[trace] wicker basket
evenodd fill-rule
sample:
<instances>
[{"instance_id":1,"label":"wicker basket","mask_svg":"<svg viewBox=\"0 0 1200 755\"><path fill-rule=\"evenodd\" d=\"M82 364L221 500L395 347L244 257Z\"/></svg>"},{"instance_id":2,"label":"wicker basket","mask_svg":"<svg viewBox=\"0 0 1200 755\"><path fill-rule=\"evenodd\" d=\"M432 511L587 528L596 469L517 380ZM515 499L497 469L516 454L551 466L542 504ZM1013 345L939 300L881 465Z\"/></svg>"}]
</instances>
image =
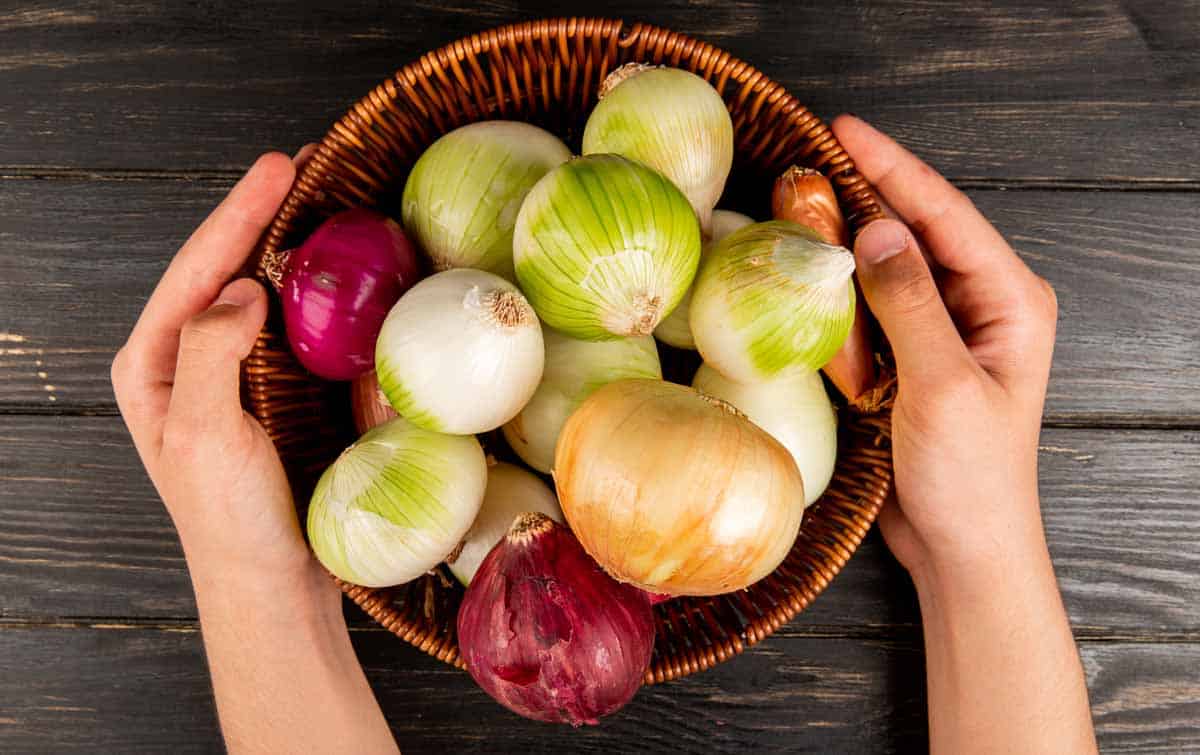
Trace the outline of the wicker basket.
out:
<instances>
[{"instance_id":1,"label":"wicker basket","mask_svg":"<svg viewBox=\"0 0 1200 755\"><path fill-rule=\"evenodd\" d=\"M528 121L554 131L575 147L604 75L621 64L638 61L682 67L706 78L727 101L736 134L736 158L725 201L760 218L768 216L767 199L773 178L794 162L819 169L831 178L853 230L882 215L876 195L826 126L773 81L749 65L712 46L661 28L597 19L555 19L503 27L462 39L423 56L376 87L332 127L299 177L258 249L257 274L263 280L274 254L294 244L332 212L354 205L377 206L395 216L406 173L421 151L442 134L469 121L503 118ZM730 658L763 639L810 604L846 563L874 521L891 484L890 385L866 408L844 408L840 413L840 455L833 480L824 496L806 511L800 535L788 557L772 575L743 591L717 597L674 600L656 607L657 642L645 683L658 683L700 671ZM300 502L306 501L319 474L353 438L346 385L322 382L306 373L289 353L276 306L244 368L245 402L275 442ZM462 589L435 573L400 587L376 590L341 582L343 591L386 629L441 660L462 668L455 636L455 620Z\"/></svg>"}]
</instances>

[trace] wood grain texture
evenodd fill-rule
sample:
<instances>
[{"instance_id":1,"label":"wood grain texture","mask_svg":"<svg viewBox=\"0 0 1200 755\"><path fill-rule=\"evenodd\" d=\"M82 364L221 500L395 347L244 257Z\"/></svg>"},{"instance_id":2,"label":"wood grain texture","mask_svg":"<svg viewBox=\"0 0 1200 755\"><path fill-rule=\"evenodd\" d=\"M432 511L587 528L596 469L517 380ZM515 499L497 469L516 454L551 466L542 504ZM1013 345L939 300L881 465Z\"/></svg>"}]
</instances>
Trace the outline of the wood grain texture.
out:
<instances>
[{"instance_id":1,"label":"wood grain texture","mask_svg":"<svg viewBox=\"0 0 1200 755\"><path fill-rule=\"evenodd\" d=\"M1054 420L1200 423L1200 339L1196 338L1191 312L1200 306L1200 218L1195 194L1166 192L978 191L969 193L1034 268L1057 287L1062 312L1048 410ZM0 291L0 404L41 411L114 409L107 368L173 252L228 189L225 181L0 181L0 280L8 282Z\"/></svg>"},{"instance_id":2,"label":"wood grain texture","mask_svg":"<svg viewBox=\"0 0 1200 755\"><path fill-rule=\"evenodd\" d=\"M117 417L7 417L0 418L0 522L0 617L12 619L141 618L186 619L196 616L184 563L173 531ZM1052 429L1044 432L1040 458L1044 515L1051 549L1071 618L1081 635L1095 637L1200 635L1200 525L1195 516L1195 500L1200 490L1200 432L1183 432ZM919 620L910 581L873 533L824 595L783 631L797 635L864 633L884 636L909 633Z\"/></svg>"},{"instance_id":3,"label":"wood grain texture","mask_svg":"<svg viewBox=\"0 0 1200 755\"><path fill-rule=\"evenodd\" d=\"M664 25L721 46L763 69L824 117L850 109L899 135L955 178L1020 181L1191 181L1200 180L1200 157L1194 148L1200 108L1200 57L1193 42L1200 12L1191 0L1088 0L1066 3L1012 1L964 6L955 0L864 2L810 4L665 0L651 6L632 0L573 6L542 0L390 3L345 2L323 9L277 0L251 4L228 1L147 5L129 0L77 0L69 4L37 0L0 13L0 121L8 126L0 146L0 164L12 171L59 169L142 171L238 169L266 147L292 147L319 136L345 108L382 79L426 51L471 33L514 21L573 13L604 15Z\"/></svg>"},{"instance_id":4,"label":"wood grain texture","mask_svg":"<svg viewBox=\"0 0 1200 755\"><path fill-rule=\"evenodd\" d=\"M715 669L681 681L642 690L630 705L598 726L576 730L527 721L505 711L484 695L465 673L443 666L378 630L354 632L355 647L404 752L654 753L827 752L911 753L926 749L923 655L912 643L778 637ZM0 750L7 752L216 752L221 748L199 634L192 626L173 629L132 628L86 628L0 629ZM1184 752L1200 748L1200 647L1189 644L1084 643L1080 646L1101 747L1104 752Z\"/></svg>"}]
</instances>

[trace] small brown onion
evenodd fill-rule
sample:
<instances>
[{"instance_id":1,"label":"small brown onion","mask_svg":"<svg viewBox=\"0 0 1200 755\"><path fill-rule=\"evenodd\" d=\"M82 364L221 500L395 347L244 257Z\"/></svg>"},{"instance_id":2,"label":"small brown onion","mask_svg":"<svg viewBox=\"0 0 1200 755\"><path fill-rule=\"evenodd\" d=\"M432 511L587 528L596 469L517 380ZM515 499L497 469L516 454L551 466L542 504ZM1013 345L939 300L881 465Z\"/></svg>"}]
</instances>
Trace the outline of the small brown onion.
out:
<instances>
[{"instance_id":1,"label":"small brown onion","mask_svg":"<svg viewBox=\"0 0 1200 755\"><path fill-rule=\"evenodd\" d=\"M649 600L644 592L612 580L591 560L568 529L538 512L519 515L503 540L484 559L465 594L457 618L458 641L469 672L484 691L510 710L533 720L589 725L626 704L638 690L651 657L654 641L654 625Z\"/></svg>"},{"instance_id":2,"label":"small brown onion","mask_svg":"<svg viewBox=\"0 0 1200 755\"><path fill-rule=\"evenodd\" d=\"M558 440L554 472L559 500L568 522L587 552L612 576L648 591L673 595L713 595L744 588L769 574L786 556L799 530L805 499L801 475L787 449L730 405L684 386L653 380L638 379L613 382L593 393L568 420Z\"/></svg>"},{"instance_id":3,"label":"small brown onion","mask_svg":"<svg viewBox=\"0 0 1200 755\"><path fill-rule=\"evenodd\" d=\"M381 390L374 370L370 370L354 380L351 385L351 410L355 426L360 435L373 428L398 416Z\"/></svg>"}]
</instances>

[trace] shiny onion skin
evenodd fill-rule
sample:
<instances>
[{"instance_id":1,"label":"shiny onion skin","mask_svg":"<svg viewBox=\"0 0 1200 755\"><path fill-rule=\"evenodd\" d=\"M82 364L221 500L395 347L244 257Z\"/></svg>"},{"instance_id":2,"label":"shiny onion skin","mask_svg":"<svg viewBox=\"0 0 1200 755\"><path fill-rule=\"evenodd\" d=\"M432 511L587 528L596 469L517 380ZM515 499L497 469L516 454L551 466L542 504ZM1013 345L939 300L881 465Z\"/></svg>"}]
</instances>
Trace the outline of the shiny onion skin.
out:
<instances>
[{"instance_id":1,"label":"shiny onion skin","mask_svg":"<svg viewBox=\"0 0 1200 755\"><path fill-rule=\"evenodd\" d=\"M588 553L613 577L651 592L672 595L715 595L744 588L771 573L787 554L798 535L805 499L801 475L787 449L730 405L684 386L660 381L637 379L612 382L592 394L568 420L558 440L554 476L561 506L570 527Z\"/></svg>"},{"instance_id":2,"label":"shiny onion skin","mask_svg":"<svg viewBox=\"0 0 1200 755\"><path fill-rule=\"evenodd\" d=\"M483 690L508 709L530 719L574 725L592 724L628 703L640 686L654 646L654 623L647 594L611 579L588 557L570 530L537 512L519 516L504 539L485 557L464 596L457 618L458 642L469 672Z\"/></svg>"},{"instance_id":3,"label":"shiny onion skin","mask_svg":"<svg viewBox=\"0 0 1200 755\"><path fill-rule=\"evenodd\" d=\"M313 374L329 380L352 380L373 367L376 338L391 307L421 275L416 251L395 221L371 209L355 208L334 215L319 226L300 247L289 253L280 290L284 322L291 349L302 365Z\"/></svg>"},{"instance_id":4,"label":"shiny onion skin","mask_svg":"<svg viewBox=\"0 0 1200 755\"><path fill-rule=\"evenodd\" d=\"M361 434L398 416L381 390L374 369L357 377L351 384L351 411L357 433Z\"/></svg>"}]
</instances>

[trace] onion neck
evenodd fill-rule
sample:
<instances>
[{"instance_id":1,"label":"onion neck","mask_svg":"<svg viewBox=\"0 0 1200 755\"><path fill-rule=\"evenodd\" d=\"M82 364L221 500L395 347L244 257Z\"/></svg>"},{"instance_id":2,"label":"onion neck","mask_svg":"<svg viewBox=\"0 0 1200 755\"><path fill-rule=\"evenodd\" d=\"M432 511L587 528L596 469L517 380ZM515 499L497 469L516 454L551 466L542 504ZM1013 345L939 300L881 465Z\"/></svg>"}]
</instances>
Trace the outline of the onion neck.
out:
<instances>
[{"instance_id":1,"label":"onion neck","mask_svg":"<svg viewBox=\"0 0 1200 755\"><path fill-rule=\"evenodd\" d=\"M478 286L473 286L464 297L464 306L477 311L485 321L506 329L515 329L536 323L536 316L532 308L519 292L505 289L495 289L485 292L480 290Z\"/></svg>"},{"instance_id":2,"label":"onion neck","mask_svg":"<svg viewBox=\"0 0 1200 755\"><path fill-rule=\"evenodd\" d=\"M515 519L506 536L506 540L510 543L519 545L529 543L535 538L547 533L554 525L554 521L541 512L526 512L521 514Z\"/></svg>"},{"instance_id":3,"label":"onion neck","mask_svg":"<svg viewBox=\"0 0 1200 755\"><path fill-rule=\"evenodd\" d=\"M621 66L609 73L602 83L597 98L602 99L623 82L643 72L658 67L647 64L639 63L628 63Z\"/></svg>"}]
</instances>

